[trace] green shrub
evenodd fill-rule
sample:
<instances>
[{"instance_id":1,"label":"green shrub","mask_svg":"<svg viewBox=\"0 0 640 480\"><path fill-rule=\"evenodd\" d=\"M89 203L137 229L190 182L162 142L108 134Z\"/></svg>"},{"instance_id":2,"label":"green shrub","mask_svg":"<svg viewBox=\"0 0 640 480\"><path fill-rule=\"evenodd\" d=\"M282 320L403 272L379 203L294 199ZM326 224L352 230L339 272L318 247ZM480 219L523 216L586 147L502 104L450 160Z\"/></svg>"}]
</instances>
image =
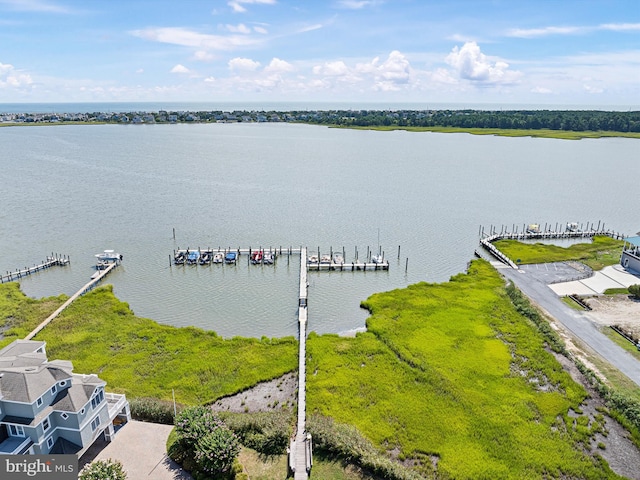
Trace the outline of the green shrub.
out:
<instances>
[{"instance_id":1,"label":"green shrub","mask_svg":"<svg viewBox=\"0 0 640 480\"><path fill-rule=\"evenodd\" d=\"M214 475L228 472L232 469L235 460L240 451L240 445L235 434L221 423L214 427L210 432L198 440L194 450L194 456L200 470L206 473Z\"/></svg>"},{"instance_id":2,"label":"green shrub","mask_svg":"<svg viewBox=\"0 0 640 480\"><path fill-rule=\"evenodd\" d=\"M145 421L170 425L175 424L174 411L174 406L172 402L151 398L134 398L129 400L132 417L137 420ZM184 407L182 405L176 405L176 409L179 413Z\"/></svg>"},{"instance_id":3,"label":"green shrub","mask_svg":"<svg viewBox=\"0 0 640 480\"><path fill-rule=\"evenodd\" d=\"M85 466L79 473L79 480L125 480L127 476L122 465L119 461L109 459L107 460L97 460Z\"/></svg>"},{"instance_id":4,"label":"green shrub","mask_svg":"<svg viewBox=\"0 0 640 480\"><path fill-rule=\"evenodd\" d=\"M242 444L257 451L262 454L269 455L275 455L285 453L288 445L291 432L292 414L286 412L278 411L276 412L236 413L226 412L220 413L220 417L224 422L239 438Z\"/></svg>"},{"instance_id":5,"label":"green shrub","mask_svg":"<svg viewBox=\"0 0 640 480\"><path fill-rule=\"evenodd\" d=\"M640 284L635 284L628 287L629 294L630 293L635 299L640 299Z\"/></svg>"}]
</instances>

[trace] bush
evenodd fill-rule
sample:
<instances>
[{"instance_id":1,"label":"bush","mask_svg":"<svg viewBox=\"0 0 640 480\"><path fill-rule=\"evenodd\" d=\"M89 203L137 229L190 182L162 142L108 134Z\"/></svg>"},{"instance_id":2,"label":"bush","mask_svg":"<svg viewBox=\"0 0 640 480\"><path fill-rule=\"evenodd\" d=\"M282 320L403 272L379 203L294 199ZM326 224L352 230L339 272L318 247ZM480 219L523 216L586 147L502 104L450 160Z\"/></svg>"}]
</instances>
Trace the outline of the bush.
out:
<instances>
[{"instance_id":1,"label":"bush","mask_svg":"<svg viewBox=\"0 0 640 480\"><path fill-rule=\"evenodd\" d=\"M629 294L630 293L635 299L640 299L640 284L635 284L628 287Z\"/></svg>"},{"instance_id":2,"label":"bush","mask_svg":"<svg viewBox=\"0 0 640 480\"><path fill-rule=\"evenodd\" d=\"M172 402L151 398L136 398L129 400L132 417L137 420L145 421L170 425L174 424L174 406ZM183 405L177 405L176 408L179 412L183 409Z\"/></svg>"},{"instance_id":3,"label":"bush","mask_svg":"<svg viewBox=\"0 0 640 480\"><path fill-rule=\"evenodd\" d=\"M198 440L194 452L195 459L200 470L213 475L223 473L229 472L233 466L236 458L240 451L240 446L236 435L225 426L221 424L214 427L213 430Z\"/></svg>"},{"instance_id":4,"label":"bush","mask_svg":"<svg viewBox=\"0 0 640 480\"><path fill-rule=\"evenodd\" d=\"M262 454L269 455L278 455L286 452L291 432L291 423L292 417L290 413L279 411L277 412L260 412L248 414L241 414L226 412L220 414L221 418L228 427L238 436L242 444L257 451Z\"/></svg>"},{"instance_id":5,"label":"bush","mask_svg":"<svg viewBox=\"0 0 640 480\"><path fill-rule=\"evenodd\" d=\"M79 473L79 480L125 480L127 476L122 465L119 461L110 459L106 460L101 460L95 461L85 466Z\"/></svg>"}]
</instances>

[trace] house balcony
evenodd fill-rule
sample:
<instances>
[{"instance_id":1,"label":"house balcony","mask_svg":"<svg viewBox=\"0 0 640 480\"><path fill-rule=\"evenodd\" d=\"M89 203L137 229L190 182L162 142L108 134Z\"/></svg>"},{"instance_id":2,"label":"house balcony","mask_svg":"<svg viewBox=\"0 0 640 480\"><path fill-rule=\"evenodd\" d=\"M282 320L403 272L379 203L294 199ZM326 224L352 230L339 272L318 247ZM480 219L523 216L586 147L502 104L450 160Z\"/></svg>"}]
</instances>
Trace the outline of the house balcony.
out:
<instances>
[{"instance_id":1,"label":"house balcony","mask_svg":"<svg viewBox=\"0 0 640 480\"><path fill-rule=\"evenodd\" d=\"M121 394L109 393L105 393L105 397L107 401L108 406L109 418L109 422L113 422L118 416L125 417L127 421L130 420L131 416L129 408L129 404L127 400L125 395Z\"/></svg>"},{"instance_id":2,"label":"house balcony","mask_svg":"<svg viewBox=\"0 0 640 480\"><path fill-rule=\"evenodd\" d=\"M20 437L9 437L0 443L0 455L16 455L25 454L33 444L32 440L26 436L26 438Z\"/></svg>"}]
</instances>

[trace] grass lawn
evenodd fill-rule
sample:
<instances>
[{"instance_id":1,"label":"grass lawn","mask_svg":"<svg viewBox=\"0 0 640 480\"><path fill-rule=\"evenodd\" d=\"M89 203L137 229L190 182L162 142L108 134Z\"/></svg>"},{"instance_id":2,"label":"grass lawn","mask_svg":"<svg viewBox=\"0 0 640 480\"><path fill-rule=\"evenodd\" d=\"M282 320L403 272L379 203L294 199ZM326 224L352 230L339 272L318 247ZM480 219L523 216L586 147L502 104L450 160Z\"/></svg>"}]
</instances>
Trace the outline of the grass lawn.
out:
<instances>
[{"instance_id":1,"label":"grass lawn","mask_svg":"<svg viewBox=\"0 0 640 480\"><path fill-rule=\"evenodd\" d=\"M179 328L159 324L151 320L135 316L126 303L120 301L113 295L111 285L98 288L77 300L34 339L47 341L47 357L72 360L75 371L82 373L95 373L108 383L108 390L125 393L131 397L149 397L170 400L174 389L177 402L188 404L200 404L210 402L220 397L241 391L263 381L278 377L297 368L298 341L292 337L277 339L232 338L224 339L211 332L191 327ZM65 300L64 296L40 300L30 299L21 292L17 283L12 282L0 285L0 321L11 328L5 332L5 339L0 341L0 347L24 336Z\"/></svg>"},{"instance_id":2,"label":"grass lawn","mask_svg":"<svg viewBox=\"0 0 640 480\"><path fill-rule=\"evenodd\" d=\"M504 292L503 281L488 263L474 260L467 274L457 275L445 284L416 284L404 289L372 295L365 303L372 313L368 321L368 331L353 338L310 335L308 345L307 411L331 416L338 422L354 425L383 450L392 451L402 459L417 462L425 475L433 474L431 464L436 463L438 474L445 478L475 479L480 478L618 478L604 464L585 454L581 445L587 445L590 432L583 421L574 422L568 416L569 409L577 409L587 392L574 382L545 348L543 339L530 322L516 312Z\"/></svg>"},{"instance_id":3,"label":"grass lawn","mask_svg":"<svg viewBox=\"0 0 640 480\"><path fill-rule=\"evenodd\" d=\"M604 236L594 236L592 243L584 243L574 244L568 247L539 243L531 244L518 241L505 239L494 242L495 247L516 263L523 264L531 264L573 260L583 262L594 270L599 270L606 266L619 263L623 245L623 241Z\"/></svg>"}]
</instances>

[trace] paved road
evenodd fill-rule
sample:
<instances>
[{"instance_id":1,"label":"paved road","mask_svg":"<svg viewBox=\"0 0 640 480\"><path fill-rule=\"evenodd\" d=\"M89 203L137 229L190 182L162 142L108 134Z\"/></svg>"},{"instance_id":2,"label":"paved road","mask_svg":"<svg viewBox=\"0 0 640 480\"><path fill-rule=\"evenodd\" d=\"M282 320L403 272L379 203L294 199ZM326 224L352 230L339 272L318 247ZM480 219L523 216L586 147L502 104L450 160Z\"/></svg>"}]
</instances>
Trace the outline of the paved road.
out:
<instances>
[{"instance_id":1,"label":"paved road","mask_svg":"<svg viewBox=\"0 0 640 480\"><path fill-rule=\"evenodd\" d=\"M632 355L619 346L599 331L598 327L583 313L568 306L549 288L547 282L560 279L563 274L552 267L529 266L529 268L516 270L498 262L492 262L503 276L507 279L512 280L517 287L544 311L559 322L576 337L586 344L615 367L640 386L640 362Z\"/></svg>"}]
</instances>

